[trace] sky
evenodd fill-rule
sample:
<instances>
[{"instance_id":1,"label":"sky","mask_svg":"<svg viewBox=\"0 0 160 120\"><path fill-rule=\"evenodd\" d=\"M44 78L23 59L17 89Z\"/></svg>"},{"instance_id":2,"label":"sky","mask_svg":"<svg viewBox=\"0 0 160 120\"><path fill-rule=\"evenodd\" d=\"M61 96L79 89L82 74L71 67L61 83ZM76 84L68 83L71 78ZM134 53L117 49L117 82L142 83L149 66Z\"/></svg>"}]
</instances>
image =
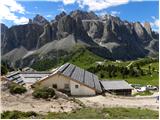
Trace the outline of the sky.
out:
<instances>
[{"instance_id":1,"label":"sky","mask_svg":"<svg viewBox=\"0 0 160 120\"><path fill-rule=\"evenodd\" d=\"M102 16L106 14L111 14L111 15L120 17L120 19L129 21L130 22L134 22L138 21L142 23L142 25L145 21L150 22L151 25L154 30L158 31L159 27L159 4L158 0L0 0L0 22L6 24L9 28L13 25L25 24L28 23L28 20L33 18L36 14L39 14L43 16L50 21L51 20L53 20L55 16L63 11L67 12L65 13L70 13L71 11L79 9L79 10L88 11L94 11L97 15Z\"/></svg>"}]
</instances>

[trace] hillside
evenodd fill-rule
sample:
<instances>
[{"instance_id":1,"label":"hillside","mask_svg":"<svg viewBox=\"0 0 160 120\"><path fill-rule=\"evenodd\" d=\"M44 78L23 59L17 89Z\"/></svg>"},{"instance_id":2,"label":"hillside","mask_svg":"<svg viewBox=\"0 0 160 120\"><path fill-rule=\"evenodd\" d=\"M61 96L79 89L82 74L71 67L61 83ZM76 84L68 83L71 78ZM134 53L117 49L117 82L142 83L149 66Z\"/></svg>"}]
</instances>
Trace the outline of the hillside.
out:
<instances>
[{"instance_id":1,"label":"hillside","mask_svg":"<svg viewBox=\"0 0 160 120\"><path fill-rule=\"evenodd\" d=\"M90 67L91 66L95 65L96 61L100 61L104 60L103 58L95 54L90 51L85 47L80 46L76 46L74 52L70 52L66 55L59 57L56 58L58 59L52 60L50 59L40 60L32 65L31 67L35 69L36 70L40 71L49 70L57 66L59 66L67 62L73 63L74 64L78 66L86 69Z\"/></svg>"},{"instance_id":2,"label":"hillside","mask_svg":"<svg viewBox=\"0 0 160 120\"><path fill-rule=\"evenodd\" d=\"M159 64L158 59L146 58L141 59L132 61L107 61L102 64L104 65L96 65L89 68L87 69L90 71L98 75L99 77L99 79L106 80L120 80L125 79L128 83L133 84L149 85L154 85L159 86Z\"/></svg>"}]
</instances>

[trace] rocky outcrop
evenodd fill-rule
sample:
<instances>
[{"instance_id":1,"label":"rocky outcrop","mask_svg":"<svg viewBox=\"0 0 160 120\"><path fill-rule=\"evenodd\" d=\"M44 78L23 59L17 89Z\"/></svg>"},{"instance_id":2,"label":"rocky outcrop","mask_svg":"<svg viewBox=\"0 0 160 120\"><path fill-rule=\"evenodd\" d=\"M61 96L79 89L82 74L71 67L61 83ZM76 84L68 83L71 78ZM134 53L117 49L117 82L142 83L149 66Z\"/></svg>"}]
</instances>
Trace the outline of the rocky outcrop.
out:
<instances>
[{"instance_id":1,"label":"rocky outcrop","mask_svg":"<svg viewBox=\"0 0 160 120\"><path fill-rule=\"evenodd\" d=\"M143 57L150 53L149 51L152 51L152 53L156 52L158 48L158 47L154 44L158 42L152 39L154 38L158 41L158 37L155 32L152 31L150 27L149 23L145 23L144 28L141 23L137 22L133 23L131 23L127 21L123 21L116 17L110 15L106 15L103 19L104 20L83 20L83 24L85 29L90 37L100 45L106 48L111 52L114 57L114 58L119 59L123 58L127 59L131 59L139 57Z\"/></svg>"},{"instance_id":2,"label":"rocky outcrop","mask_svg":"<svg viewBox=\"0 0 160 120\"><path fill-rule=\"evenodd\" d=\"M19 48L17 47L23 46L25 49L30 50L35 49L38 41L39 36L41 35L43 31L43 27L36 24L25 24L27 25L23 25L13 26L6 31L8 32L6 32L4 40L3 40L1 48L2 48L2 54L4 54L14 49L15 48Z\"/></svg>"},{"instance_id":3,"label":"rocky outcrop","mask_svg":"<svg viewBox=\"0 0 160 120\"><path fill-rule=\"evenodd\" d=\"M93 39L100 39L103 35L104 25L102 21L96 20L83 20L83 24L84 28L87 32L89 36Z\"/></svg>"},{"instance_id":4,"label":"rocky outcrop","mask_svg":"<svg viewBox=\"0 0 160 120\"><path fill-rule=\"evenodd\" d=\"M152 31L151 26L149 22L145 22L144 25L144 27L149 35L152 36Z\"/></svg>"},{"instance_id":5,"label":"rocky outcrop","mask_svg":"<svg viewBox=\"0 0 160 120\"><path fill-rule=\"evenodd\" d=\"M55 32L56 31L52 30L52 26L49 24L48 24L44 26L44 31L40 36L38 40L37 48L39 48L47 43L52 41L52 39L53 41L55 37L56 39Z\"/></svg>"},{"instance_id":6,"label":"rocky outcrop","mask_svg":"<svg viewBox=\"0 0 160 120\"><path fill-rule=\"evenodd\" d=\"M85 30L83 26L82 21L80 18L75 18L77 19L72 18L70 15L67 15L59 17L59 21L53 21L51 25L49 24L44 27L44 31L42 35L40 36L38 44L38 48L42 47L44 45L49 42L56 40L60 40L65 38L69 36L69 35L73 35L75 40L75 42L79 43L78 42L80 41L86 44L91 45L95 45L94 41L89 37Z\"/></svg>"},{"instance_id":7,"label":"rocky outcrop","mask_svg":"<svg viewBox=\"0 0 160 120\"><path fill-rule=\"evenodd\" d=\"M8 29L8 28L5 24L1 23L0 24L1 30L0 28L1 32L1 43L5 42L4 41L4 38L7 36L5 36Z\"/></svg>"}]
</instances>

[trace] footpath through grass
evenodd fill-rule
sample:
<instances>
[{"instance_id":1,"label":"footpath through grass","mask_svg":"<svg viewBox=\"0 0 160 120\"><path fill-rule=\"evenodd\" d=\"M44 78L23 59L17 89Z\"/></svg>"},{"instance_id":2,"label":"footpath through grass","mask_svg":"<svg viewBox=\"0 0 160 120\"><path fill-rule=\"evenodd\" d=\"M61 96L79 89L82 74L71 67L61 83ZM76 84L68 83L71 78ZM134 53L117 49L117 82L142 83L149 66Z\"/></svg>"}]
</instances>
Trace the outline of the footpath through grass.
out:
<instances>
[{"instance_id":1,"label":"footpath through grass","mask_svg":"<svg viewBox=\"0 0 160 120\"><path fill-rule=\"evenodd\" d=\"M133 84L150 85L154 85L159 86L159 62L155 60L153 60L149 58L145 58L143 59L132 61L118 61L120 62L112 61L107 61L102 65L97 66L97 65L94 66L89 68L88 70L94 73L99 76L99 79L104 80L126 80L129 84Z\"/></svg>"},{"instance_id":2,"label":"footpath through grass","mask_svg":"<svg viewBox=\"0 0 160 120\"><path fill-rule=\"evenodd\" d=\"M101 109L87 108L83 108L81 109L66 113L55 113L51 112L46 115L41 115L34 112L29 112L11 111L3 112L1 116L3 120L4 119L14 119L23 118L27 118L32 119L30 118L52 119L158 119L159 116L158 111L156 111L145 109L127 108L105 108Z\"/></svg>"}]
</instances>

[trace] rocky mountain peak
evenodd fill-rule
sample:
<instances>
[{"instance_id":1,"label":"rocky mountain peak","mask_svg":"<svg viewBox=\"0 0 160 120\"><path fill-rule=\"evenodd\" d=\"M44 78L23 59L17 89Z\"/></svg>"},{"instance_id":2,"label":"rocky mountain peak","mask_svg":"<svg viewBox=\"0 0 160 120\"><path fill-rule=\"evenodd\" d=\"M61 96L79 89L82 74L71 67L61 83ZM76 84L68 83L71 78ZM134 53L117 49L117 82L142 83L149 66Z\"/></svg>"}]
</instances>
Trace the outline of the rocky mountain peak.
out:
<instances>
[{"instance_id":1,"label":"rocky mountain peak","mask_svg":"<svg viewBox=\"0 0 160 120\"><path fill-rule=\"evenodd\" d=\"M55 20L59 21L61 17L62 18L64 16L68 15L63 11L64 12L62 12L58 15L56 15Z\"/></svg>"},{"instance_id":2,"label":"rocky mountain peak","mask_svg":"<svg viewBox=\"0 0 160 120\"><path fill-rule=\"evenodd\" d=\"M152 31L151 26L149 22L145 22L144 24L144 28L145 28L149 35L152 35Z\"/></svg>"},{"instance_id":3,"label":"rocky mountain peak","mask_svg":"<svg viewBox=\"0 0 160 120\"><path fill-rule=\"evenodd\" d=\"M8 28L5 24L1 23L0 22L1 32L2 33L4 33Z\"/></svg>"},{"instance_id":4,"label":"rocky mountain peak","mask_svg":"<svg viewBox=\"0 0 160 120\"><path fill-rule=\"evenodd\" d=\"M32 22L33 24L37 24L43 26L49 23L47 19L46 19L42 16L38 14L33 18Z\"/></svg>"},{"instance_id":5,"label":"rocky mountain peak","mask_svg":"<svg viewBox=\"0 0 160 120\"><path fill-rule=\"evenodd\" d=\"M99 19L99 17L93 12L91 12L93 11L89 12L78 10L74 10L76 11L73 11L70 13L71 17L76 18L74 19L79 18L82 20L92 20L90 19L95 20Z\"/></svg>"},{"instance_id":6,"label":"rocky mountain peak","mask_svg":"<svg viewBox=\"0 0 160 120\"><path fill-rule=\"evenodd\" d=\"M18 58L23 58L24 55L26 60L25 64L27 65L30 64L33 59L37 56L37 60L39 60L39 55L43 53L43 57L45 56L50 58L54 58L54 55L57 48L62 50L65 54L65 51L78 44L83 45L87 47L91 47L95 54L98 54L107 59L110 53L109 59L134 59L154 55L155 57L158 53L159 45L158 47L159 37L159 33L152 31L150 24L145 22L143 26L140 22L130 22L122 20L118 17L110 15L106 15L103 20L93 12L87 12L79 10L75 10L77 11L72 11L68 16L64 11L55 17L55 20L48 22L44 17L40 15L36 15L32 20L30 19L28 24L22 25L13 26L9 28L3 24L1 24L1 28L2 32L1 31L2 45L1 47L2 51L2 56L8 55L6 58L10 60L8 56L12 56L16 53L14 51L18 52L22 50L21 47L25 48L25 52ZM23 63L24 63L24 60L19 60ZM36 55L33 58L32 55Z\"/></svg>"}]
</instances>

